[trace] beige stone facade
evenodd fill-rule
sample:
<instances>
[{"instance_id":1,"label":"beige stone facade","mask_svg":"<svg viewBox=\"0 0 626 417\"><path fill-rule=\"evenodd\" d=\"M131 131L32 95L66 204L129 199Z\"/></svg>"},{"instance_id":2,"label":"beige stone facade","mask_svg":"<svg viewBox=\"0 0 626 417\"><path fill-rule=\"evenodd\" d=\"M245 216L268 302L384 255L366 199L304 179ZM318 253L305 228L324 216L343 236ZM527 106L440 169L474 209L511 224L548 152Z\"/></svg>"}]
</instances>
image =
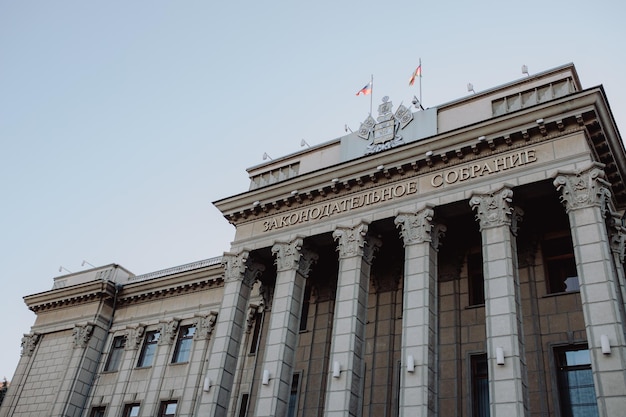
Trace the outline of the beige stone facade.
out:
<instances>
[{"instance_id":1,"label":"beige stone facade","mask_svg":"<svg viewBox=\"0 0 626 417\"><path fill-rule=\"evenodd\" d=\"M573 65L567 65L433 108L412 112L387 100L380 105L378 118L352 134L249 169L250 190L214 203L237 230L229 254L137 277L116 264L57 278L51 291L25 297L28 307L37 314L36 322L22 341L23 354L0 412L0 417L37 416L301 416L619 416L626 410L626 375L624 241L626 154L602 87L583 89Z\"/></svg>"}]
</instances>

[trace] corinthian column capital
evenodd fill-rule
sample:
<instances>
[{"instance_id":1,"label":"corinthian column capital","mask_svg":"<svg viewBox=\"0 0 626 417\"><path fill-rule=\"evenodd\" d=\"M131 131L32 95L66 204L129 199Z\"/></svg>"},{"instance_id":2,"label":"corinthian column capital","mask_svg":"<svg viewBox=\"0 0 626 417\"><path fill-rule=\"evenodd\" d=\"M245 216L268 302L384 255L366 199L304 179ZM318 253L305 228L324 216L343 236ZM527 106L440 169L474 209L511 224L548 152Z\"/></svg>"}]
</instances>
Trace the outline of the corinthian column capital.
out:
<instances>
[{"instance_id":1,"label":"corinthian column capital","mask_svg":"<svg viewBox=\"0 0 626 417\"><path fill-rule=\"evenodd\" d=\"M603 216L606 216L607 209L611 196L610 187L610 183L605 180L605 173L597 163L584 170L572 173L559 173L554 180L553 184L561 193L560 198L567 211L594 206L600 207Z\"/></svg>"},{"instance_id":2,"label":"corinthian column capital","mask_svg":"<svg viewBox=\"0 0 626 417\"><path fill-rule=\"evenodd\" d=\"M469 203L471 207L476 213L476 220L479 222L481 231L486 228L504 226L506 225L511 226L512 222L512 215L515 208L511 205L513 193L511 189L505 186L501 189L492 193L478 194L474 194L471 198Z\"/></svg>"}]
</instances>

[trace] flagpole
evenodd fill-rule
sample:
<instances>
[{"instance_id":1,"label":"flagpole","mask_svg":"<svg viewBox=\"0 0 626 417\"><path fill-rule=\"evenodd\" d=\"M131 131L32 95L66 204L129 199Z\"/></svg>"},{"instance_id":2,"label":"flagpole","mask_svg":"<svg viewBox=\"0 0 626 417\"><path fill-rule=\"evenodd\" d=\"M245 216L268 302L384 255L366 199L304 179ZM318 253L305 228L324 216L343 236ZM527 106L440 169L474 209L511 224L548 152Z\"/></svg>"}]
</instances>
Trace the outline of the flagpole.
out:
<instances>
[{"instance_id":1,"label":"flagpole","mask_svg":"<svg viewBox=\"0 0 626 417\"><path fill-rule=\"evenodd\" d=\"M373 93L373 74L371 74L371 78L370 85L371 89L370 98L370 111L369 113L371 117L372 111Z\"/></svg>"},{"instance_id":2,"label":"flagpole","mask_svg":"<svg viewBox=\"0 0 626 417\"><path fill-rule=\"evenodd\" d=\"M419 79L419 99L420 107L422 107L422 102L423 104L422 97L422 79L421 60L421 56L419 59L419 66L420 70Z\"/></svg>"}]
</instances>

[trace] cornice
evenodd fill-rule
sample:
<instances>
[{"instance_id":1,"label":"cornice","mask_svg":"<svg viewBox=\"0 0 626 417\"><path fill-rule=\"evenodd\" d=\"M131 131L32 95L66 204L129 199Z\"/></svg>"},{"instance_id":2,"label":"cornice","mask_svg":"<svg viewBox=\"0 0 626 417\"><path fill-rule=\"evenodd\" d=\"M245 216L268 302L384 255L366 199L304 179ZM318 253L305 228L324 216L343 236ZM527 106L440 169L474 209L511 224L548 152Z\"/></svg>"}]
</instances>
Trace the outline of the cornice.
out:
<instances>
[{"instance_id":1,"label":"cornice","mask_svg":"<svg viewBox=\"0 0 626 417\"><path fill-rule=\"evenodd\" d=\"M236 225L277 214L286 209L309 205L322 201L329 195L345 195L404 178L409 178L470 161L498 154L535 143L539 143L579 131L585 131L592 147L596 150L598 161L606 165L607 175L613 185L613 190L618 206L626 206L626 192L622 176L626 168L616 163L614 145L604 152L607 140L603 127L607 121L598 122L599 114L609 111L601 89L597 87L526 109L504 115L392 149L382 153L360 158L313 172L276 184L218 201L214 203L230 223ZM611 134L616 128L611 125Z\"/></svg>"},{"instance_id":2,"label":"cornice","mask_svg":"<svg viewBox=\"0 0 626 417\"><path fill-rule=\"evenodd\" d=\"M198 291L221 287L224 281L224 272L221 264L213 265L199 270L172 275L126 284L122 289L118 297L118 304L121 305L186 294Z\"/></svg>"},{"instance_id":3,"label":"cornice","mask_svg":"<svg viewBox=\"0 0 626 417\"><path fill-rule=\"evenodd\" d=\"M30 310L36 313L43 311L81 304L91 303L95 300L104 300L113 298L115 295L115 283L108 281L93 281L44 292L24 297L24 301Z\"/></svg>"}]
</instances>

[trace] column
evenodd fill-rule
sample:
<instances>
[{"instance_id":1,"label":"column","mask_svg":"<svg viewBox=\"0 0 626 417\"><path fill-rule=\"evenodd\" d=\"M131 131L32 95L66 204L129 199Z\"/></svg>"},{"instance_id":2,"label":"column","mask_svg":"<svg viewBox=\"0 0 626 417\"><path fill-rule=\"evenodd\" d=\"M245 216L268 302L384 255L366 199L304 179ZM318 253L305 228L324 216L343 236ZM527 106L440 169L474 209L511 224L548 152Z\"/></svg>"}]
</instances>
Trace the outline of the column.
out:
<instances>
[{"instance_id":1,"label":"column","mask_svg":"<svg viewBox=\"0 0 626 417\"><path fill-rule=\"evenodd\" d=\"M580 288L580 294L587 335L587 342L591 355L592 369L600 416L612 416L623 415L626 408L626 348L621 308L619 301L617 276L612 264L611 252L605 219L611 199L609 188L610 184L604 179L605 174L596 164L578 173L562 173L555 178L554 184L559 191L569 217ZM601 341L606 337L610 345L610 352L603 353Z\"/></svg>"},{"instance_id":2,"label":"column","mask_svg":"<svg viewBox=\"0 0 626 417\"><path fill-rule=\"evenodd\" d=\"M360 401L363 393L365 334L366 315L371 263L374 253L380 246L380 240L366 236L368 224L363 222L352 228L340 227L335 230L333 237L338 243L339 261L337 290L329 361L330 365L325 408L325 416L360 416L361 406Z\"/></svg>"},{"instance_id":3,"label":"column","mask_svg":"<svg viewBox=\"0 0 626 417\"><path fill-rule=\"evenodd\" d=\"M238 254L225 253L223 259L225 270L223 300L217 319L213 343L206 372L206 391L200 402L198 415L217 417L226 417L238 358L238 353L246 318L246 309L252 286L264 269L263 265L248 261L249 252L243 251Z\"/></svg>"},{"instance_id":4,"label":"column","mask_svg":"<svg viewBox=\"0 0 626 417\"><path fill-rule=\"evenodd\" d=\"M297 238L288 243L278 242L271 249L276 258L277 274L264 358L261 369L262 374L267 373L269 380L260 385L257 403L255 410L255 416L285 416L289 400L293 369L297 345L301 312L306 281L312 265L319 257L312 252L302 248L303 238Z\"/></svg>"},{"instance_id":5,"label":"column","mask_svg":"<svg viewBox=\"0 0 626 417\"><path fill-rule=\"evenodd\" d=\"M521 218L521 211L517 210L511 205L513 192L505 187L497 191L486 194L474 194L470 200L470 205L476 212L476 219L479 223L482 239L483 268L485 292L485 304L490 406L490 415L495 416L528 416L526 371L523 344L516 242L517 223Z\"/></svg>"},{"instance_id":6,"label":"column","mask_svg":"<svg viewBox=\"0 0 626 417\"><path fill-rule=\"evenodd\" d=\"M435 416L437 412L436 401L437 396L436 383L437 366L436 362L437 294L437 251L440 239L445 231L445 226L432 223L434 212L430 206L415 213L400 213L394 221L403 239L405 251L404 270L402 330L402 355L400 405L400 416Z\"/></svg>"}]
</instances>

